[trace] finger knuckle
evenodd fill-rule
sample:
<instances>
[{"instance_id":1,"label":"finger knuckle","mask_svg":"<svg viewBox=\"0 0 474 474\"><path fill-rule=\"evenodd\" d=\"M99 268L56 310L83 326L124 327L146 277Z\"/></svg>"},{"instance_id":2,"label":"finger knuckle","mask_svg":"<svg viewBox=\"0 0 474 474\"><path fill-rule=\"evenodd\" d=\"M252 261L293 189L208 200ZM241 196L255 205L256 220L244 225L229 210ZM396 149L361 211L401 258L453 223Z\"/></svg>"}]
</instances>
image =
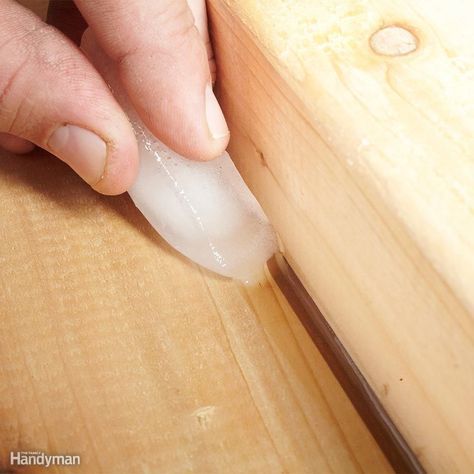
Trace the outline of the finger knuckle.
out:
<instances>
[{"instance_id":1,"label":"finger knuckle","mask_svg":"<svg viewBox=\"0 0 474 474\"><path fill-rule=\"evenodd\" d=\"M159 26L163 34L163 39L166 40L172 41L175 46L188 37L189 33L195 30L194 18L186 2L180 1L170 1L165 3L165 5L159 18Z\"/></svg>"},{"instance_id":2,"label":"finger knuckle","mask_svg":"<svg viewBox=\"0 0 474 474\"><path fill-rule=\"evenodd\" d=\"M5 71L0 75L0 125L2 130L11 133L13 132L21 114L26 97L23 96L17 93L17 84L20 77L25 66L26 62L25 61L16 66Z\"/></svg>"},{"instance_id":3,"label":"finger knuckle","mask_svg":"<svg viewBox=\"0 0 474 474\"><path fill-rule=\"evenodd\" d=\"M38 50L36 37L45 29L42 25L35 25L20 31L17 29L13 31L8 40L3 42L0 46L0 58L4 59L3 66L0 71L0 122L3 130L10 133L18 133L23 131L20 129L25 122L24 118L31 116L33 105L33 101L31 100L32 89L29 84L29 79L31 64L34 60L35 51Z\"/></svg>"},{"instance_id":4,"label":"finger knuckle","mask_svg":"<svg viewBox=\"0 0 474 474\"><path fill-rule=\"evenodd\" d=\"M156 54L168 55L173 52L177 52L183 49L189 41L191 33L197 33L194 22L194 18L185 0L169 0L169 1L157 2L152 16L153 20L146 19L133 25L122 38L117 38L117 40L109 52L111 57L119 64L125 62L132 56L141 51L152 51ZM148 34L143 34L145 30Z\"/></svg>"},{"instance_id":5,"label":"finger knuckle","mask_svg":"<svg viewBox=\"0 0 474 474\"><path fill-rule=\"evenodd\" d=\"M53 94L55 84L66 83L72 90L81 83L81 71L80 62L67 45L68 41L59 37L55 29L47 25L40 25L22 32L10 41L0 46L0 58L8 58L3 62L9 66L0 69L0 126L3 131L21 136L32 137L40 141L47 136L48 120L44 120L44 101Z\"/></svg>"}]
</instances>

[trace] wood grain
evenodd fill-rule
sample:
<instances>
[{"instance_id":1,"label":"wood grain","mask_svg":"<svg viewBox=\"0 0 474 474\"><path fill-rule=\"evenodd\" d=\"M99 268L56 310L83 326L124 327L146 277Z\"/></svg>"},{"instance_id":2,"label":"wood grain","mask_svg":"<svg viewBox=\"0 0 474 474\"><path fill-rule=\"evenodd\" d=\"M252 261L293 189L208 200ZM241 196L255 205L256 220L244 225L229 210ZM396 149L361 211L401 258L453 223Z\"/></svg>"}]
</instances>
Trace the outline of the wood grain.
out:
<instances>
[{"instance_id":1,"label":"wood grain","mask_svg":"<svg viewBox=\"0 0 474 474\"><path fill-rule=\"evenodd\" d=\"M95 193L58 160L38 151L26 157L0 155L0 469L7 469L9 450L43 450L49 453L76 453L82 456L81 468L51 469L47 472L123 473L318 472L391 472L391 468L294 314L282 306L268 282L250 289L202 271L169 248L142 218L127 196L105 197Z\"/></svg>"},{"instance_id":2,"label":"wood grain","mask_svg":"<svg viewBox=\"0 0 474 474\"><path fill-rule=\"evenodd\" d=\"M49 453L72 453L82 455L81 468L49 468L47 472L125 473L180 472L391 472L390 467L290 308L283 309L268 283L249 289L204 272L175 253L150 228L127 197L108 198L95 194L62 164L38 150L28 157L0 156L0 264L0 469L10 470L8 459L9 450L43 450ZM47 2L25 2L44 18Z\"/></svg>"},{"instance_id":3,"label":"wood grain","mask_svg":"<svg viewBox=\"0 0 474 474\"><path fill-rule=\"evenodd\" d=\"M288 305L296 314L327 363L331 370L367 426L396 472L409 474L423 474L425 471L413 451L403 438L365 378L356 365L314 302L282 255L278 252L267 262L266 269L269 282L276 287L276 293L284 296L285 300L282 304L283 308Z\"/></svg>"},{"instance_id":4,"label":"wood grain","mask_svg":"<svg viewBox=\"0 0 474 474\"><path fill-rule=\"evenodd\" d=\"M220 99L231 127L230 155L268 214L280 237L284 254L346 348L425 467L432 472L468 473L474 471L472 395L474 388L474 286L474 107L474 37L468 18L474 16L473 3L460 1L448 2L347 0L342 2L302 0L294 3L281 0L210 0L209 9L219 74ZM416 52L398 56L376 54L370 43L373 34L390 25L398 25L416 36Z\"/></svg>"}]
</instances>

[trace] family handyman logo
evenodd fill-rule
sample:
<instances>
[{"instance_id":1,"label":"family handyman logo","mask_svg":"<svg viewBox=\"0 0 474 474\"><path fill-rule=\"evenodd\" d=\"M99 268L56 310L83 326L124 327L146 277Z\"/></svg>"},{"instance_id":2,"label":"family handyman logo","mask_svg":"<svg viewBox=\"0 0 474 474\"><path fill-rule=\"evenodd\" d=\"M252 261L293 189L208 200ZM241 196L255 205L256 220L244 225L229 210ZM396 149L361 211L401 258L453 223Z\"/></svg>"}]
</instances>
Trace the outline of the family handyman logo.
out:
<instances>
[{"instance_id":1,"label":"family handyman logo","mask_svg":"<svg viewBox=\"0 0 474 474\"><path fill-rule=\"evenodd\" d=\"M30 451L21 451L13 452L10 452L10 466L40 466L48 468L48 467L56 465L66 465L71 466L76 465L80 465L80 455L51 455L38 451L28 452Z\"/></svg>"}]
</instances>

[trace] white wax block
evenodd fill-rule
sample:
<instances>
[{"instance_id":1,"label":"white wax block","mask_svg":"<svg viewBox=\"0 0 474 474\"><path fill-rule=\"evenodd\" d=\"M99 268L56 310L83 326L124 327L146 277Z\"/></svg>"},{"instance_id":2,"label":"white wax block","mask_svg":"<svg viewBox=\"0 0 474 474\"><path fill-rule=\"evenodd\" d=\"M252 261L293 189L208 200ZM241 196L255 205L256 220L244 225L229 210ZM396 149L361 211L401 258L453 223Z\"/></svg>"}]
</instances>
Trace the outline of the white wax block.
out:
<instances>
[{"instance_id":1,"label":"white wax block","mask_svg":"<svg viewBox=\"0 0 474 474\"><path fill-rule=\"evenodd\" d=\"M210 162L199 162L188 160L173 152L152 135L135 116L133 124L139 145L140 157L140 167L137 179L129 192L136 205L152 225L170 245L197 263L220 274L253 283L262 277L264 264L277 249L275 235L262 209L245 184L227 153Z\"/></svg>"},{"instance_id":2,"label":"white wax block","mask_svg":"<svg viewBox=\"0 0 474 474\"><path fill-rule=\"evenodd\" d=\"M117 71L106 54L91 40L89 34L89 57L111 88L115 96L131 120L139 144L140 160L138 177L129 192L136 205L151 224L170 245L197 263L222 275L253 283L262 278L264 265L277 249L276 237L260 206L245 184L227 153L210 162L199 162L188 160L171 151L147 130L135 112L117 78Z\"/></svg>"}]
</instances>

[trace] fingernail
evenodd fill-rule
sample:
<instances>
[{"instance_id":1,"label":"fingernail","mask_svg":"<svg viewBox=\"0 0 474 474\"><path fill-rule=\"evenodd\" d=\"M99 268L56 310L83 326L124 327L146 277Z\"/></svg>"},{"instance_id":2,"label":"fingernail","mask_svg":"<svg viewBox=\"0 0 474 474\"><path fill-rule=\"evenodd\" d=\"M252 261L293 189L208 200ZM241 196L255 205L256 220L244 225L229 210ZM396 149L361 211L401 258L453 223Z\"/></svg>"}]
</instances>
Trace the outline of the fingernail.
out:
<instances>
[{"instance_id":1,"label":"fingernail","mask_svg":"<svg viewBox=\"0 0 474 474\"><path fill-rule=\"evenodd\" d=\"M206 103L206 116L209 130L211 134L214 139L219 139L224 137L228 135L229 131L223 114L219 104L213 92L211 84L207 84L205 93Z\"/></svg>"},{"instance_id":2,"label":"fingernail","mask_svg":"<svg viewBox=\"0 0 474 474\"><path fill-rule=\"evenodd\" d=\"M48 144L49 150L59 158L65 162L89 184L95 184L102 178L105 169L107 153L107 145L99 136L89 130L73 125L64 125L57 129L50 138Z\"/></svg>"}]
</instances>

